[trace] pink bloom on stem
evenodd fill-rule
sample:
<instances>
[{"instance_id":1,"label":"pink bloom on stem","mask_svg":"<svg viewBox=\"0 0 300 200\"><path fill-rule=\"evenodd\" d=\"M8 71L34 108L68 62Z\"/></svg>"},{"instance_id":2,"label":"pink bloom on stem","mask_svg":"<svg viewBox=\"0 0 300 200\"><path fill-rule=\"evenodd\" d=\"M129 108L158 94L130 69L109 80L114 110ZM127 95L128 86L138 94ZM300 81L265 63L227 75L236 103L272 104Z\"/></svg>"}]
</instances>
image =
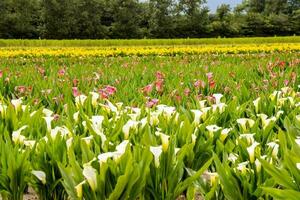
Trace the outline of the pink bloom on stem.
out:
<instances>
[{"instance_id":1,"label":"pink bloom on stem","mask_svg":"<svg viewBox=\"0 0 300 200\"><path fill-rule=\"evenodd\" d=\"M0 70L0 78L4 77L3 76L3 72L4 71Z\"/></svg>"},{"instance_id":2,"label":"pink bloom on stem","mask_svg":"<svg viewBox=\"0 0 300 200\"><path fill-rule=\"evenodd\" d=\"M76 97L80 95L80 94L77 87L72 87L72 93L74 97Z\"/></svg>"},{"instance_id":3,"label":"pink bloom on stem","mask_svg":"<svg viewBox=\"0 0 300 200\"><path fill-rule=\"evenodd\" d=\"M100 95L100 98L105 99L106 99L110 96L106 93L107 92L102 89L101 89L98 91Z\"/></svg>"},{"instance_id":4,"label":"pink bloom on stem","mask_svg":"<svg viewBox=\"0 0 300 200\"><path fill-rule=\"evenodd\" d=\"M164 79L165 76L162 72L158 71L156 73L156 79L160 79L158 80L163 79Z\"/></svg>"},{"instance_id":5,"label":"pink bloom on stem","mask_svg":"<svg viewBox=\"0 0 300 200\"><path fill-rule=\"evenodd\" d=\"M162 80L157 80L155 83L156 91L160 93L164 92L163 91L163 85L164 81L161 79Z\"/></svg>"},{"instance_id":6,"label":"pink bloom on stem","mask_svg":"<svg viewBox=\"0 0 300 200\"><path fill-rule=\"evenodd\" d=\"M189 96L191 91L189 90L191 89L187 88L184 90L184 95L187 96Z\"/></svg>"},{"instance_id":7,"label":"pink bloom on stem","mask_svg":"<svg viewBox=\"0 0 300 200\"><path fill-rule=\"evenodd\" d=\"M21 92L21 94L26 92L26 87L24 86L18 86L14 89L17 90L20 94Z\"/></svg>"},{"instance_id":8,"label":"pink bloom on stem","mask_svg":"<svg viewBox=\"0 0 300 200\"><path fill-rule=\"evenodd\" d=\"M115 87L108 85L105 87L106 94L107 93L110 95L112 95L116 93L117 89Z\"/></svg>"},{"instance_id":9,"label":"pink bloom on stem","mask_svg":"<svg viewBox=\"0 0 300 200\"><path fill-rule=\"evenodd\" d=\"M159 100L157 99L150 99L152 100L148 100L146 103L146 106L150 108L151 108L156 105L158 104Z\"/></svg>"},{"instance_id":10,"label":"pink bloom on stem","mask_svg":"<svg viewBox=\"0 0 300 200\"><path fill-rule=\"evenodd\" d=\"M60 77L65 75L65 70L64 69L60 69L58 72L58 76L60 76Z\"/></svg>"},{"instance_id":11,"label":"pink bloom on stem","mask_svg":"<svg viewBox=\"0 0 300 200\"><path fill-rule=\"evenodd\" d=\"M216 81L211 80L210 82L209 80L209 85L210 89L213 89L214 88L216 83L214 82Z\"/></svg>"},{"instance_id":12,"label":"pink bloom on stem","mask_svg":"<svg viewBox=\"0 0 300 200\"><path fill-rule=\"evenodd\" d=\"M73 81L73 86L76 87L78 86L79 80L77 79L73 79L72 83Z\"/></svg>"},{"instance_id":13,"label":"pink bloom on stem","mask_svg":"<svg viewBox=\"0 0 300 200\"><path fill-rule=\"evenodd\" d=\"M153 84L150 84L142 88L142 92L146 95L150 94L152 92L153 88Z\"/></svg>"},{"instance_id":14,"label":"pink bloom on stem","mask_svg":"<svg viewBox=\"0 0 300 200\"><path fill-rule=\"evenodd\" d=\"M212 80L213 78L213 74L214 73L210 72L206 74L208 80Z\"/></svg>"},{"instance_id":15,"label":"pink bloom on stem","mask_svg":"<svg viewBox=\"0 0 300 200\"><path fill-rule=\"evenodd\" d=\"M284 85L287 86L288 86L289 82L289 80L284 80Z\"/></svg>"}]
</instances>

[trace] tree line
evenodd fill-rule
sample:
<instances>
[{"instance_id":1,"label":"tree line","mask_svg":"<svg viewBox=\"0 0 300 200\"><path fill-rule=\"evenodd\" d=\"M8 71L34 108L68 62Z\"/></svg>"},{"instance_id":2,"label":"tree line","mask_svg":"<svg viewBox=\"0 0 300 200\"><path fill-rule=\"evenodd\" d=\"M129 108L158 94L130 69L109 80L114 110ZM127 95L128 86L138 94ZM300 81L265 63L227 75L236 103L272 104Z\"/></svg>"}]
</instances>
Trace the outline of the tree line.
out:
<instances>
[{"instance_id":1,"label":"tree line","mask_svg":"<svg viewBox=\"0 0 300 200\"><path fill-rule=\"evenodd\" d=\"M18 38L75 39L111 39L120 38L176 38L223 37L258 36L291 35L300 35L300 0L245 0L240 4L233 8L226 4L219 5L215 13L211 13L206 4L206 0L145 0L141 1L137 0L0 0L0 38Z\"/></svg>"}]
</instances>

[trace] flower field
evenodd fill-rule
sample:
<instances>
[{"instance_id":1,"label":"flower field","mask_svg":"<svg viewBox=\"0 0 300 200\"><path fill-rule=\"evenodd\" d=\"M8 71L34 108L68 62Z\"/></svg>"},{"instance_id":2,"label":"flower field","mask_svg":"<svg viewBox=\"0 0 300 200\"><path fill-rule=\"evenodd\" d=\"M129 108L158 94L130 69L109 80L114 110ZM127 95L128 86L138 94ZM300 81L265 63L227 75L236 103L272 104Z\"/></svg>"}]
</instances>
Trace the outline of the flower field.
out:
<instances>
[{"instance_id":1,"label":"flower field","mask_svg":"<svg viewBox=\"0 0 300 200\"><path fill-rule=\"evenodd\" d=\"M3 47L0 51L0 191L2 199L21 200L31 188L40 200L53 199L210 199L297 199L300 195L300 48L299 43L265 44L181 46L118 47L114 48L98 47Z\"/></svg>"}]
</instances>

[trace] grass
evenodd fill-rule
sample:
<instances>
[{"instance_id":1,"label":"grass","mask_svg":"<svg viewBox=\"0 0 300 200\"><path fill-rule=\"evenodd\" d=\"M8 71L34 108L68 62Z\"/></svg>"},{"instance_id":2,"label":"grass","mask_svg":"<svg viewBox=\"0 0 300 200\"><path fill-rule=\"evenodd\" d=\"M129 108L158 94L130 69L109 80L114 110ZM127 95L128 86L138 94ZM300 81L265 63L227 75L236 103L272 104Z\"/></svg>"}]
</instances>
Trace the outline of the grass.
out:
<instances>
[{"instance_id":1,"label":"grass","mask_svg":"<svg viewBox=\"0 0 300 200\"><path fill-rule=\"evenodd\" d=\"M201 45L212 44L216 45L227 44L250 44L273 43L300 43L300 36L291 36L289 37L264 37L242 38L224 38L186 39L156 39L120 40L4 40L0 40L0 47L96 47L119 46L145 46L178 45Z\"/></svg>"}]
</instances>

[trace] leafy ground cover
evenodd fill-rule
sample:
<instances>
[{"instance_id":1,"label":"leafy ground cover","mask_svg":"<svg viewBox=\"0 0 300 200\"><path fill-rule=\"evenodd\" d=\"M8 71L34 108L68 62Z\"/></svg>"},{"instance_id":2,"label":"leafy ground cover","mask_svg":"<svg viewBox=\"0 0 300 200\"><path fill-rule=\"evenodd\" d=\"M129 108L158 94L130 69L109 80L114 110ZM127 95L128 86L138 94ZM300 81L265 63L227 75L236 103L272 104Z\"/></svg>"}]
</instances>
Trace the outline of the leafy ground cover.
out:
<instances>
[{"instance_id":1,"label":"leafy ground cover","mask_svg":"<svg viewBox=\"0 0 300 200\"><path fill-rule=\"evenodd\" d=\"M300 193L299 185L300 181L300 107L299 54L296 50L283 52L270 52L235 54L209 54L203 55L107 57L91 56L30 56L2 57L0 61L0 91L1 95L0 114L0 192L3 199L22 199L29 187L42 199L175 199L181 196L192 200L195 196L210 199L297 199Z\"/></svg>"}]
</instances>

